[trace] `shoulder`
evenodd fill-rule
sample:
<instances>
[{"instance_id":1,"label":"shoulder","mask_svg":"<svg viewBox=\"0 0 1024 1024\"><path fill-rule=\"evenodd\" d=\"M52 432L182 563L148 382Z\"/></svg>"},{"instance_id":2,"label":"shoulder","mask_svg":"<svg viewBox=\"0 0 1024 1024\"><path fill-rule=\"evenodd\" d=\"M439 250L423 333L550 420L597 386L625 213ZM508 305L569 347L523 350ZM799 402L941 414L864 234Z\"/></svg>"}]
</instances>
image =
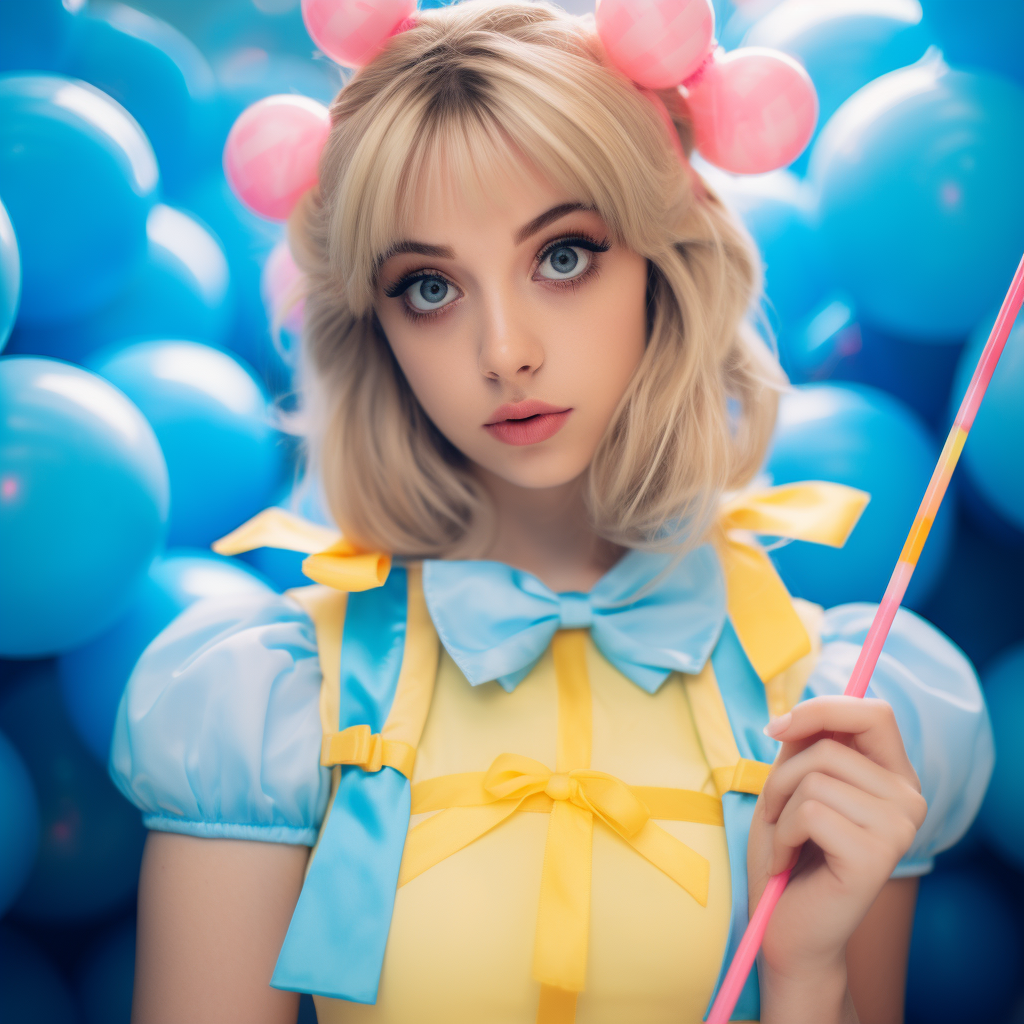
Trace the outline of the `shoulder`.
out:
<instances>
[{"instance_id":1,"label":"shoulder","mask_svg":"<svg viewBox=\"0 0 1024 1024\"><path fill-rule=\"evenodd\" d=\"M125 795L143 811L146 827L197 835L312 844L326 806L330 774L319 765L321 727L318 711L320 671L313 625L299 604L286 596L271 593L200 601L184 612L151 643L136 665L119 707L110 759L111 776Z\"/></svg>"},{"instance_id":2,"label":"shoulder","mask_svg":"<svg viewBox=\"0 0 1024 1024\"><path fill-rule=\"evenodd\" d=\"M918 774L929 807L928 816L913 847L897 870L898 875L921 874L931 869L934 855L958 841L978 812L994 763L994 746L989 718L979 681L971 662L949 638L914 612L901 608L897 613L867 693L892 705L907 752ZM875 604L855 603L826 610L821 623L822 650L807 685L812 695L842 693L877 608Z\"/></svg>"}]
</instances>

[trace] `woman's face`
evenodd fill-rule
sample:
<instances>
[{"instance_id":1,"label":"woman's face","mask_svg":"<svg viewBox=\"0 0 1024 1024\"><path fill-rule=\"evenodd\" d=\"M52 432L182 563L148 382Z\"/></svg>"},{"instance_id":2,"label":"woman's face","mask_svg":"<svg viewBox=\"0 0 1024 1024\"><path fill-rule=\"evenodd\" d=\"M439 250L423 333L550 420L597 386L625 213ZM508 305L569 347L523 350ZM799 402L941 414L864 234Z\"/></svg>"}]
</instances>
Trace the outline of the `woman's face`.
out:
<instances>
[{"instance_id":1,"label":"woman's face","mask_svg":"<svg viewBox=\"0 0 1024 1024\"><path fill-rule=\"evenodd\" d=\"M404 239L389 252L378 277L375 308L393 352L418 400L439 430L476 465L526 489L553 487L575 479L586 469L645 348L646 259L614 242L601 217L527 172L482 204L427 189Z\"/></svg>"}]
</instances>

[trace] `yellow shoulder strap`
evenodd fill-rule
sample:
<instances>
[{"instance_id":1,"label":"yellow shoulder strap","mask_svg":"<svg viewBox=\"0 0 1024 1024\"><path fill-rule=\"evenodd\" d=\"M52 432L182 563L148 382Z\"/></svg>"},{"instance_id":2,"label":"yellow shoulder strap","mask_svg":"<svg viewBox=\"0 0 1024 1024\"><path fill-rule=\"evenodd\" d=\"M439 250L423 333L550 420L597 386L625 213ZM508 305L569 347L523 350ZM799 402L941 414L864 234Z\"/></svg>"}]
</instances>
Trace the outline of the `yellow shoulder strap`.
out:
<instances>
[{"instance_id":1,"label":"yellow shoulder strap","mask_svg":"<svg viewBox=\"0 0 1024 1024\"><path fill-rule=\"evenodd\" d=\"M710 658L698 675L685 677L686 690L695 725L719 795L729 791L759 794L770 770L769 764L740 757ZM799 700L820 651L820 623L823 612L821 607L796 598L793 605L810 637L813 651L765 683L769 712L774 717L787 711Z\"/></svg>"},{"instance_id":2,"label":"yellow shoulder strap","mask_svg":"<svg viewBox=\"0 0 1024 1024\"><path fill-rule=\"evenodd\" d=\"M337 730L340 705L340 654L343 628L347 604L348 594L325 585L316 584L289 590L286 594L301 605L314 624L322 677L320 696L320 715L323 734Z\"/></svg>"},{"instance_id":3,"label":"yellow shoulder strap","mask_svg":"<svg viewBox=\"0 0 1024 1024\"><path fill-rule=\"evenodd\" d=\"M772 717L777 717L787 712L800 700L810 675L816 664L821 646L820 634L824 610L821 606L799 598L792 598L793 606L807 633L811 644L810 652L764 683L769 712Z\"/></svg>"},{"instance_id":4,"label":"yellow shoulder strap","mask_svg":"<svg viewBox=\"0 0 1024 1024\"><path fill-rule=\"evenodd\" d=\"M422 568L418 563L408 566L406 637L396 690L389 714L380 733L374 735L366 723L339 730L341 647L347 595L327 586L313 586L290 591L290 596L301 604L310 616L315 625L322 675L320 710L323 734L320 764L325 766L356 765L372 773L387 765L411 778L418 745L432 698L440 650L439 641L428 612L422 588Z\"/></svg>"}]
</instances>

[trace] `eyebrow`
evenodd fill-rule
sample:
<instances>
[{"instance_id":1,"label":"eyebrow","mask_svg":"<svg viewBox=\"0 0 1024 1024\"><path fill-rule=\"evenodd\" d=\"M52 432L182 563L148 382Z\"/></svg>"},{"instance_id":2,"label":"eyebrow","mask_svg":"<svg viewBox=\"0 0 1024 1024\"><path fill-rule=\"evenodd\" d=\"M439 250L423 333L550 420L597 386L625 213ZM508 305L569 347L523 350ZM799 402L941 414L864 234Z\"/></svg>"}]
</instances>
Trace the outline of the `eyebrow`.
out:
<instances>
[{"instance_id":1,"label":"eyebrow","mask_svg":"<svg viewBox=\"0 0 1024 1024\"><path fill-rule=\"evenodd\" d=\"M558 205L541 214L518 230L514 236L515 245L520 245L527 239L558 219L572 212L583 211L594 212L594 207L580 202L571 202Z\"/></svg>"},{"instance_id":2,"label":"eyebrow","mask_svg":"<svg viewBox=\"0 0 1024 1024\"><path fill-rule=\"evenodd\" d=\"M514 235L514 244L519 245L548 225L572 212L582 211L593 212L595 207L579 202L570 202L557 205L541 214L516 231ZM378 269L392 257L401 254L413 254L436 259L455 259L455 252L450 246L441 246L409 240L402 240L389 247L375 262Z\"/></svg>"}]
</instances>

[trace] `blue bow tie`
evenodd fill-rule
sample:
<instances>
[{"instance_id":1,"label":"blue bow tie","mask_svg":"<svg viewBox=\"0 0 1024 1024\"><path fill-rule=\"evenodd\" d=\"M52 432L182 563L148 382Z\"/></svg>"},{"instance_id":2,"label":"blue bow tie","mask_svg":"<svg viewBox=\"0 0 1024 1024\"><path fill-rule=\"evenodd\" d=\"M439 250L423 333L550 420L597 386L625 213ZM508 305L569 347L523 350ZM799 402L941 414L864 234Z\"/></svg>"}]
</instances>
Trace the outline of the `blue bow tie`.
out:
<instances>
[{"instance_id":1,"label":"blue bow tie","mask_svg":"<svg viewBox=\"0 0 1024 1024\"><path fill-rule=\"evenodd\" d=\"M532 574L492 561L424 561L423 582L426 601L442 643L472 685L496 680L509 692L529 673L559 628L589 628L595 644L609 661L644 690L654 693L671 671L695 673L701 670L717 641L726 617L725 585L718 559L710 545L704 545L673 566L671 556L630 550L589 592L554 593Z\"/></svg>"}]
</instances>

